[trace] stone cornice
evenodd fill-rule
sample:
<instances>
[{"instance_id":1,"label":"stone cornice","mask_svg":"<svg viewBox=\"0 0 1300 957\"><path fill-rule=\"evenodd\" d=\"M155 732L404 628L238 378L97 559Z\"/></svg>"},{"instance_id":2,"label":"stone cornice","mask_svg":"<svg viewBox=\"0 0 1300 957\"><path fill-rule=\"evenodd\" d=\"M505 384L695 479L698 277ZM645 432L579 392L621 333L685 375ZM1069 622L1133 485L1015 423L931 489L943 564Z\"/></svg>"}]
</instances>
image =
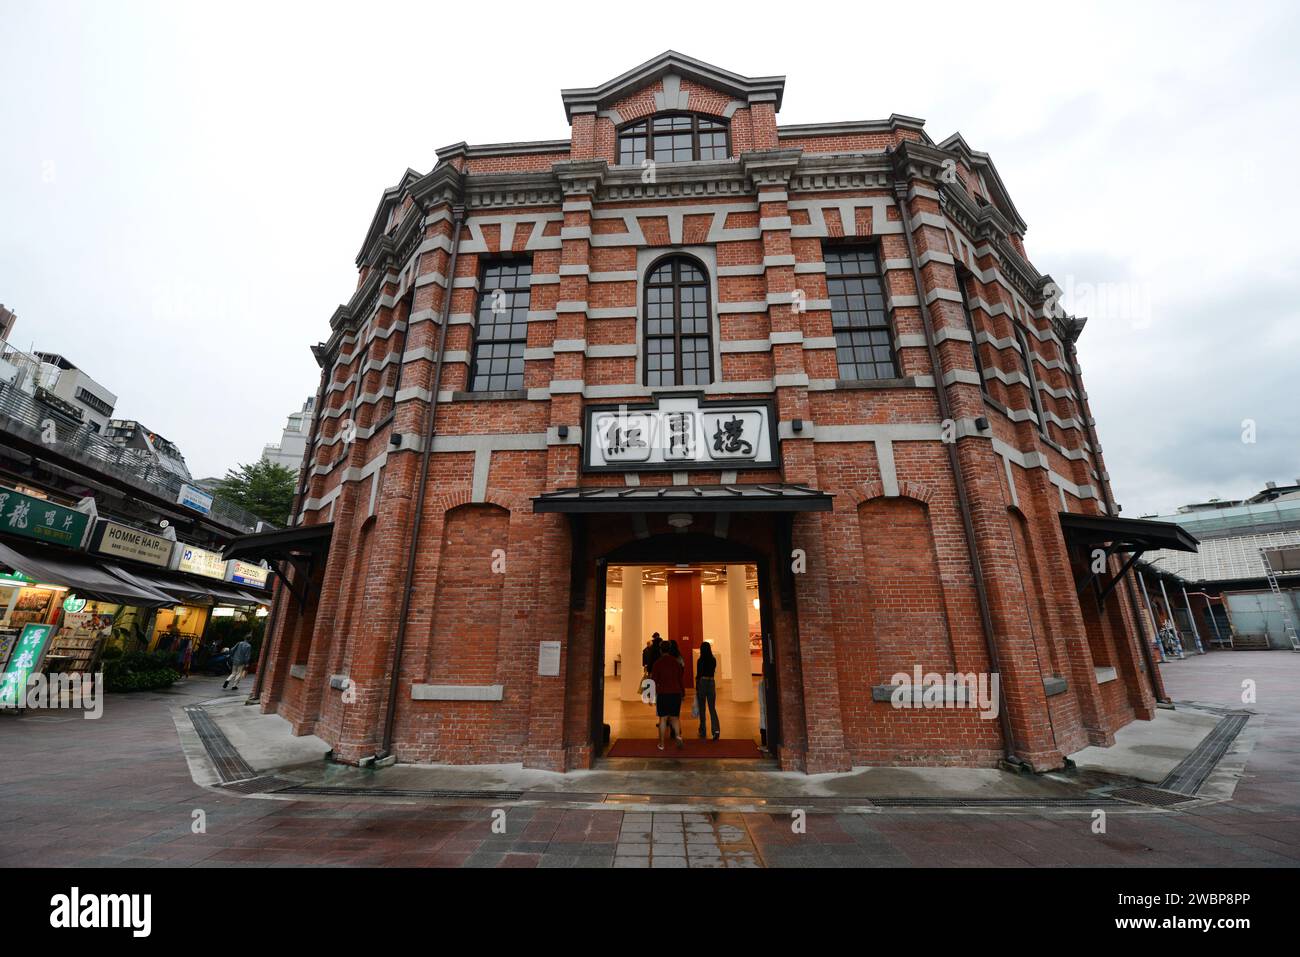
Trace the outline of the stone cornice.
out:
<instances>
[{"instance_id":1,"label":"stone cornice","mask_svg":"<svg viewBox=\"0 0 1300 957\"><path fill-rule=\"evenodd\" d=\"M564 191L561 183L552 171L539 171L492 174L470 174L464 178L464 193L466 206L473 210L530 206L555 206L562 202Z\"/></svg>"},{"instance_id":2,"label":"stone cornice","mask_svg":"<svg viewBox=\"0 0 1300 957\"><path fill-rule=\"evenodd\" d=\"M435 153L439 162L445 162L457 157L463 157L468 159L518 155L568 153L571 149L571 139L527 141L470 146L463 141L437 149Z\"/></svg>"},{"instance_id":3,"label":"stone cornice","mask_svg":"<svg viewBox=\"0 0 1300 957\"><path fill-rule=\"evenodd\" d=\"M924 129L925 120L900 114L892 114L888 118L880 120L837 122L783 126L777 128L778 138L794 138L828 136L842 136L858 134L875 134L910 130L921 134L926 144L933 145L933 142Z\"/></svg>"},{"instance_id":4,"label":"stone cornice","mask_svg":"<svg viewBox=\"0 0 1300 957\"><path fill-rule=\"evenodd\" d=\"M1079 338L1087 321L1086 317L1067 317L1058 320L1054 318L1053 323L1057 330L1058 335L1065 343L1073 345Z\"/></svg>"},{"instance_id":5,"label":"stone cornice","mask_svg":"<svg viewBox=\"0 0 1300 957\"><path fill-rule=\"evenodd\" d=\"M755 188L773 187L786 188L794 171L799 164L803 151L799 149L783 149L785 150L746 152L739 157L741 167L746 177L753 183Z\"/></svg>"},{"instance_id":6,"label":"stone cornice","mask_svg":"<svg viewBox=\"0 0 1300 957\"><path fill-rule=\"evenodd\" d=\"M896 148L888 151L896 180L904 182L918 180L936 187L942 185L945 171L945 162L951 161L952 157L944 151L935 147L906 140Z\"/></svg>"},{"instance_id":7,"label":"stone cornice","mask_svg":"<svg viewBox=\"0 0 1300 957\"><path fill-rule=\"evenodd\" d=\"M435 168L412 185L411 194L416 203L426 209L432 206L443 204L451 205L463 203L466 176L449 163L440 162Z\"/></svg>"},{"instance_id":8,"label":"stone cornice","mask_svg":"<svg viewBox=\"0 0 1300 957\"><path fill-rule=\"evenodd\" d=\"M558 181L565 196L580 195L594 195L609 172L608 163L602 159L596 160L574 160L553 164L552 173L554 180Z\"/></svg>"},{"instance_id":9,"label":"stone cornice","mask_svg":"<svg viewBox=\"0 0 1300 957\"><path fill-rule=\"evenodd\" d=\"M887 187L892 183L892 167L890 155L883 150L875 152L837 153L825 154L803 154L791 178L790 190L802 192L844 190Z\"/></svg>"}]
</instances>

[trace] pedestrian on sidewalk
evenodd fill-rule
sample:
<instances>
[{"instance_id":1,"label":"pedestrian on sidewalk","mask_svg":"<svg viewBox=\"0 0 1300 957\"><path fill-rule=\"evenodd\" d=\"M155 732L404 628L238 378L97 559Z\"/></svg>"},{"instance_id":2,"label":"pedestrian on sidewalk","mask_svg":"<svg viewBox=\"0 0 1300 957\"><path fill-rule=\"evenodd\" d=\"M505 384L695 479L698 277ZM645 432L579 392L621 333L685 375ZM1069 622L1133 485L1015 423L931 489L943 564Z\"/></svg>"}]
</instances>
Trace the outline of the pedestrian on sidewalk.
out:
<instances>
[{"instance_id":1,"label":"pedestrian on sidewalk","mask_svg":"<svg viewBox=\"0 0 1300 957\"><path fill-rule=\"evenodd\" d=\"M700 738L706 738L705 717L706 705L708 709L713 741L720 739L720 723L716 705L716 676L717 660L712 651L710 641L701 642L699 658L696 667L696 713L699 719L698 734Z\"/></svg>"},{"instance_id":2,"label":"pedestrian on sidewalk","mask_svg":"<svg viewBox=\"0 0 1300 957\"><path fill-rule=\"evenodd\" d=\"M252 645L245 639L241 639L235 646L231 653L231 663L232 669L230 675L223 682L223 690L229 686L230 690L238 690L239 681L244 677L252 655Z\"/></svg>"},{"instance_id":3,"label":"pedestrian on sidewalk","mask_svg":"<svg viewBox=\"0 0 1300 957\"><path fill-rule=\"evenodd\" d=\"M680 724L680 709L684 693L684 667L676 642L670 640L666 644L664 652L653 664L651 674L656 690L656 711L659 718L658 750L664 750L665 729L671 732L678 749L684 748Z\"/></svg>"}]
</instances>

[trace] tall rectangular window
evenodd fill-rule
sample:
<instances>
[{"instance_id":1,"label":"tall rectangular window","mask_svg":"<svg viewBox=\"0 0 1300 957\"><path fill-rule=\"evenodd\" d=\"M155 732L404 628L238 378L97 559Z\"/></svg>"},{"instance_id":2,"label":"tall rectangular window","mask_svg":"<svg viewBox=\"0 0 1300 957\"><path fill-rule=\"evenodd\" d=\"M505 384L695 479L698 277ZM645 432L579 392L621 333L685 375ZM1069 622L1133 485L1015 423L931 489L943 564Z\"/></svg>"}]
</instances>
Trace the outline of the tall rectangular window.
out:
<instances>
[{"instance_id":1,"label":"tall rectangular window","mask_svg":"<svg viewBox=\"0 0 1300 957\"><path fill-rule=\"evenodd\" d=\"M835 335L839 377L844 380L896 379L898 373L883 289L883 279L876 250L872 247L828 247L824 248L827 284L831 305L833 330Z\"/></svg>"},{"instance_id":2,"label":"tall rectangular window","mask_svg":"<svg viewBox=\"0 0 1300 957\"><path fill-rule=\"evenodd\" d=\"M977 330L969 298L969 286L972 280L971 275L964 270L959 268L957 272L958 283L966 325L971 338L971 346L976 373L979 378L980 387L982 391L987 391L988 384L984 376L984 370L977 339Z\"/></svg>"},{"instance_id":3,"label":"tall rectangular window","mask_svg":"<svg viewBox=\"0 0 1300 957\"><path fill-rule=\"evenodd\" d=\"M1031 399L1031 408L1036 418L1039 430L1044 437L1048 436L1047 424L1040 399L1036 374L1033 368L1033 354L1030 350L1028 340L1023 329L1018 325L1014 326L1018 341L1022 348L1022 363Z\"/></svg>"},{"instance_id":4,"label":"tall rectangular window","mask_svg":"<svg viewBox=\"0 0 1300 957\"><path fill-rule=\"evenodd\" d=\"M511 259L489 260L483 268L478 301L469 391L486 392L523 389L524 380L524 355L527 337L527 315L530 305L531 263L528 259Z\"/></svg>"}]
</instances>

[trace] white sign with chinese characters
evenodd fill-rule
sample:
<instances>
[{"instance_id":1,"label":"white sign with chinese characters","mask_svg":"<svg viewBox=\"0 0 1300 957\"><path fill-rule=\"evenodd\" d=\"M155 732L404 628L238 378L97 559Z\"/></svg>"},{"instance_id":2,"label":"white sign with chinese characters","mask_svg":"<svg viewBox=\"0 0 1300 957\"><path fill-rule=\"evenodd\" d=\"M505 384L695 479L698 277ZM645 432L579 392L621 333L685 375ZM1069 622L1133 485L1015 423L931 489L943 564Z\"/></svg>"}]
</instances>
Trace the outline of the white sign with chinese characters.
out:
<instances>
[{"instance_id":1,"label":"white sign with chinese characters","mask_svg":"<svg viewBox=\"0 0 1300 957\"><path fill-rule=\"evenodd\" d=\"M191 573L224 580L226 571L226 562L219 553L210 551L186 544L182 544L177 565L179 571Z\"/></svg>"},{"instance_id":2,"label":"white sign with chinese characters","mask_svg":"<svg viewBox=\"0 0 1300 957\"><path fill-rule=\"evenodd\" d=\"M640 470L777 468L773 408L768 401L704 401L697 395L661 396L653 406L632 405L612 406L588 406L584 438L584 466L587 471L636 471Z\"/></svg>"}]
</instances>

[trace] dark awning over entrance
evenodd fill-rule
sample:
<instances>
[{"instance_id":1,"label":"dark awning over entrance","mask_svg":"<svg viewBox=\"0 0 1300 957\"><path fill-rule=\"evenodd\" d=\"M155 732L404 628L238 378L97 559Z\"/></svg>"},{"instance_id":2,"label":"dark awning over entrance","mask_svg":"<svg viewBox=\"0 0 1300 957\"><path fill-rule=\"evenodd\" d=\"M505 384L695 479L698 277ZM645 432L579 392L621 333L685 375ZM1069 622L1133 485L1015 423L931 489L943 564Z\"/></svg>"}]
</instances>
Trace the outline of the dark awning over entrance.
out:
<instances>
[{"instance_id":1,"label":"dark awning over entrance","mask_svg":"<svg viewBox=\"0 0 1300 957\"><path fill-rule=\"evenodd\" d=\"M300 607L305 608L312 588L310 581L314 570L323 564L328 553L334 525L332 521L254 534L234 539L223 551L223 557L228 560L237 558L256 562L264 560L270 564L272 573L284 583L298 600ZM292 582L280 564L285 563L298 570L297 580Z\"/></svg>"},{"instance_id":2,"label":"dark awning over entrance","mask_svg":"<svg viewBox=\"0 0 1300 957\"><path fill-rule=\"evenodd\" d=\"M1109 552L1140 552L1166 549L1196 552L1200 541L1175 523L1061 512L1060 519L1066 539L1071 543L1084 546L1109 545Z\"/></svg>"},{"instance_id":3,"label":"dark awning over entrance","mask_svg":"<svg viewBox=\"0 0 1300 957\"><path fill-rule=\"evenodd\" d=\"M334 523L329 522L264 532L235 538L222 551L223 558L274 562L328 551Z\"/></svg>"},{"instance_id":4,"label":"dark awning over entrance","mask_svg":"<svg viewBox=\"0 0 1300 957\"><path fill-rule=\"evenodd\" d=\"M589 513L703 512L786 512L831 511L834 496L806 486L786 484L730 485L611 486L571 488L545 493L533 499L534 512Z\"/></svg>"}]
</instances>

